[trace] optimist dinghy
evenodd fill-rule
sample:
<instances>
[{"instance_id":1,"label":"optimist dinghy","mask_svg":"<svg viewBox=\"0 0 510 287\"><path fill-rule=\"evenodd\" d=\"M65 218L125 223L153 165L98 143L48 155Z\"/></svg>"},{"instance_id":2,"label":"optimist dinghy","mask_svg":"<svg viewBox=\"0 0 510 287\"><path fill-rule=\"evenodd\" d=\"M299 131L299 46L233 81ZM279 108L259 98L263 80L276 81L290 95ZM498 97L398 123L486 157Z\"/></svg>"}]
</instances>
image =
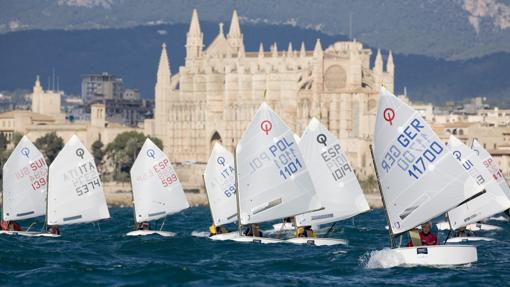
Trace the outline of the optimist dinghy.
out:
<instances>
[{"instance_id":1,"label":"optimist dinghy","mask_svg":"<svg viewBox=\"0 0 510 287\"><path fill-rule=\"evenodd\" d=\"M477 247L465 245L441 245L429 246L397 247L394 240L395 236L400 235L418 225L442 214L482 191L473 179L461 166L417 111L411 108L385 89L381 88L374 135L373 156L374 164L389 225L391 250L387 251L402 259L399 265L466 265L477 261Z\"/></svg>"},{"instance_id":2,"label":"optimist dinghy","mask_svg":"<svg viewBox=\"0 0 510 287\"><path fill-rule=\"evenodd\" d=\"M322 208L321 203L315 191L312 180L297 144L290 129L267 104L263 103L259 108L236 148L236 168L238 211L241 225L256 224L293 216ZM241 236L233 240L244 242L275 243L286 242L280 239L246 236Z\"/></svg>"},{"instance_id":3,"label":"optimist dinghy","mask_svg":"<svg viewBox=\"0 0 510 287\"><path fill-rule=\"evenodd\" d=\"M157 235L165 237L170 237L175 236L175 233L162 230L163 224L161 225L160 230L147 230L142 227L145 224L148 226L150 221L157 220L181 211L189 207L182 186L170 161L162 150L157 147L149 138L147 138L138 155L130 171L134 202L135 229L127 234L127 236L134 236ZM139 224L141 229L136 228Z\"/></svg>"},{"instance_id":4,"label":"optimist dinghy","mask_svg":"<svg viewBox=\"0 0 510 287\"><path fill-rule=\"evenodd\" d=\"M453 230L457 230L461 228L467 228L468 225L474 224L491 216L507 210L510 206L510 200L507 196L504 191L498 183L484 166L475 151L471 149L454 136L450 135L448 147L454 156L462 166L485 192L471 198L457 207L449 211L447 217L450 225ZM474 238L469 241L475 241Z\"/></svg>"},{"instance_id":5,"label":"optimist dinghy","mask_svg":"<svg viewBox=\"0 0 510 287\"><path fill-rule=\"evenodd\" d=\"M105 219L109 219L110 217L100 177L92 155L88 151L75 134L73 135L63 148L49 167L48 197L47 210L47 225L52 226L69 225L83 223L90 223Z\"/></svg>"},{"instance_id":6,"label":"optimist dinghy","mask_svg":"<svg viewBox=\"0 0 510 287\"><path fill-rule=\"evenodd\" d=\"M363 194L361 187L347 158L341 147L339 140L325 127L315 118L313 118L304 132L299 143L299 147L302 153L318 195L325 209L307 213L296 216L296 227L314 226L323 225L347 219L364 212L370 210L368 203ZM346 240L331 238L324 238L298 237L287 240L291 243L322 245L326 245L347 244Z\"/></svg>"},{"instance_id":7,"label":"optimist dinghy","mask_svg":"<svg viewBox=\"0 0 510 287\"><path fill-rule=\"evenodd\" d=\"M211 214L213 221L214 229L234 222L238 219L236 202L235 169L234 156L219 143L215 143L203 175ZM212 240L228 240L239 237L239 231L213 235L209 237Z\"/></svg>"},{"instance_id":8,"label":"optimist dinghy","mask_svg":"<svg viewBox=\"0 0 510 287\"><path fill-rule=\"evenodd\" d=\"M7 160L3 167L3 188L2 217L3 221L15 221L35 218L46 214L46 205L48 174L48 168L43 155L26 136L23 136ZM55 236L47 233L28 231L0 231L0 234L31 236Z\"/></svg>"}]
</instances>

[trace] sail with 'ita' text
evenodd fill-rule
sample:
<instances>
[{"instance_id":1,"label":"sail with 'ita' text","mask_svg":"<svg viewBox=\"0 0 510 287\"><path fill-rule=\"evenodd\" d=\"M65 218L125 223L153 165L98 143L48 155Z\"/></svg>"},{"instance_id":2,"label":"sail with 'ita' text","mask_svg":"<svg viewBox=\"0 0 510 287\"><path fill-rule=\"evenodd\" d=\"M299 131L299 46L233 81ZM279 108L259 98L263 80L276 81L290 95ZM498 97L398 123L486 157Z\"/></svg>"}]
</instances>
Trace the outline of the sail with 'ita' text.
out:
<instances>
[{"instance_id":1,"label":"sail with 'ita' text","mask_svg":"<svg viewBox=\"0 0 510 287\"><path fill-rule=\"evenodd\" d=\"M311 176L318 195L325 209L296 216L296 222L297 226L308 226L325 224L342 220L349 218L366 211L370 209L353 169L348 160L336 136L333 134L315 118L313 118L303 133L299 143L300 149Z\"/></svg>"},{"instance_id":2,"label":"sail with 'ita' text","mask_svg":"<svg viewBox=\"0 0 510 287\"><path fill-rule=\"evenodd\" d=\"M215 226L219 226L231 223L237 220L236 192L235 179L235 167L233 154L227 150L219 143L215 143L213 148L204 173L204 179L209 203L213 220Z\"/></svg>"},{"instance_id":3,"label":"sail with 'ita' text","mask_svg":"<svg viewBox=\"0 0 510 287\"><path fill-rule=\"evenodd\" d=\"M43 155L26 136L23 136L13 151L3 167L3 198L2 219L6 221L17 220L22 220L41 216L46 214L46 205L48 168Z\"/></svg>"},{"instance_id":4,"label":"sail with 'ita' text","mask_svg":"<svg viewBox=\"0 0 510 287\"><path fill-rule=\"evenodd\" d=\"M391 232L395 235L402 233L446 212L471 197L483 191L483 190L464 169L417 111L409 106L382 87L381 89L375 127L373 148L375 161L382 193L389 221Z\"/></svg>"},{"instance_id":5,"label":"sail with 'ita' text","mask_svg":"<svg viewBox=\"0 0 510 287\"><path fill-rule=\"evenodd\" d=\"M73 135L51 164L49 170L48 196L47 211L47 225L64 225L93 222L104 219L110 218L102 183L93 157L86 148L80 141L76 135Z\"/></svg>"},{"instance_id":6,"label":"sail with 'ita' text","mask_svg":"<svg viewBox=\"0 0 510 287\"><path fill-rule=\"evenodd\" d=\"M134 201L135 217L137 223L156 220L181 211L189 207L184 191L175 171L169 159L161 149L147 137L130 171Z\"/></svg>"},{"instance_id":7,"label":"sail with 'ita' text","mask_svg":"<svg viewBox=\"0 0 510 287\"><path fill-rule=\"evenodd\" d=\"M448 142L448 147L454 156L462 166L473 178L477 183L485 192L469 200L448 212L448 218L452 229L456 229L478 222L491 216L504 211L510 208L510 200L501 187L485 167L475 151L471 149L453 135L451 135Z\"/></svg>"},{"instance_id":8,"label":"sail with 'ita' text","mask_svg":"<svg viewBox=\"0 0 510 287\"><path fill-rule=\"evenodd\" d=\"M322 208L321 203L316 193L308 170L291 130L267 104L263 103L256 113L236 148L236 169L238 181L238 195L241 224L258 223L293 216Z\"/></svg>"}]
</instances>

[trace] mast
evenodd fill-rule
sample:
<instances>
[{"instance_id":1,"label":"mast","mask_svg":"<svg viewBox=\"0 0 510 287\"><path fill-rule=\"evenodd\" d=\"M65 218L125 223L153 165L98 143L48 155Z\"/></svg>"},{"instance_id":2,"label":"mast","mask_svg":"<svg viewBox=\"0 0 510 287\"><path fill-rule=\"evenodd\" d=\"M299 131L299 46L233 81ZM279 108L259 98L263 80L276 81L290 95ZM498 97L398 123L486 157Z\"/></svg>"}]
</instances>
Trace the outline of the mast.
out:
<instances>
[{"instance_id":1,"label":"mast","mask_svg":"<svg viewBox=\"0 0 510 287\"><path fill-rule=\"evenodd\" d=\"M391 225L386 207L386 205L383 194L378 172L377 165L375 161L375 159L372 145L370 145L370 147L371 155L375 172L380 194L381 196L382 201L385 214L386 220L388 227L389 236L390 242L390 247L395 249L394 238L395 237L392 232Z\"/></svg>"},{"instance_id":2,"label":"mast","mask_svg":"<svg viewBox=\"0 0 510 287\"><path fill-rule=\"evenodd\" d=\"M137 228L136 214L135 205L134 195L133 190L133 186L132 181L130 181L132 190L131 196L132 194L132 202L133 208L132 206L133 212L134 226L133 230L136 230Z\"/></svg>"},{"instance_id":3,"label":"mast","mask_svg":"<svg viewBox=\"0 0 510 287\"><path fill-rule=\"evenodd\" d=\"M205 178L204 174L202 174L203 184L204 182L204 187L206 190L205 195L206 193L206 197L208 201L209 211L210 209L211 220L213 224L216 228L216 224L215 226L212 210L210 203L210 201L207 191L207 187L205 182Z\"/></svg>"},{"instance_id":4,"label":"mast","mask_svg":"<svg viewBox=\"0 0 510 287\"><path fill-rule=\"evenodd\" d=\"M242 228L240 216L240 200L239 196L238 177L237 158L236 150L237 148L238 147L234 146L234 159L235 175L236 195L237 214L238 224L238 230L240 237L242 234Z\"/></svg>"}]
</instances>

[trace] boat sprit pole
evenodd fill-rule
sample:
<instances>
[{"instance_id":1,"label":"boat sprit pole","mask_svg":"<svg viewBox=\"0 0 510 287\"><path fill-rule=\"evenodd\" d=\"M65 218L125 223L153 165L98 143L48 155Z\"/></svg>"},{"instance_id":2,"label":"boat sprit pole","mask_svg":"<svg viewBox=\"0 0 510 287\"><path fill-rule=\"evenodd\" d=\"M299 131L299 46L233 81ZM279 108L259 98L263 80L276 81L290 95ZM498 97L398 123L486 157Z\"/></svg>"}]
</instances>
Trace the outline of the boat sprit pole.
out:
<instances>
[{"instance_id":1,"label":"boat sprit pole","mask_svg":"<svg viewBox=\"0 0 510 287\"><path fill-rule=\"evenodd\" d=\"M394 240L394 236L392 232L391 225L388 214L384 197L382 190L382 186L381 185L377 167L377 164L376 164L372 145L370 145L370 148L373 165L375 171L376 179L378 184L379 190L381 197L385 214L386 218L386 223L387 221L389 235L390 245L391 248L395 248Z\"/></svg>"}]
</instances>

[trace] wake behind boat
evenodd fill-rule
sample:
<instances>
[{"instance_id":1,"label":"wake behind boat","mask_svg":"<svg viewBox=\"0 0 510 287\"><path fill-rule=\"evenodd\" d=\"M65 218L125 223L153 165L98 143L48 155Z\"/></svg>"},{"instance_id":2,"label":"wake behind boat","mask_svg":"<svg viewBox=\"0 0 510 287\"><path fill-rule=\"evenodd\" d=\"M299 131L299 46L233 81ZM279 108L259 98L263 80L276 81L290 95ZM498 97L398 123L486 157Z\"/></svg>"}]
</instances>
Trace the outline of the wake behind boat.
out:
<instances>
[{"instance_id":1,"label":"wake behind boat","mask_svg":"<svg viewBox=\"0 0 510 287\"><path fill-rule=\"evenodd\" d=\"M170 161L161 149L160 149L147 137L130 171L133 194L135 225L135 229L126 235L131 236L159 235L165 237L171 237L176 235L172 232L162 231L163 224L159 230L150 230L150 221L158 220L167 216L181 211L189 207L182 186Z\"/></svg>"},{"instance_id":2,"label":"wake behind boat","mask_svg":"<svg viewBox=\"0 0 510 287\"><path fill-rule=\"evenodd\" d=\"M395 243L395 237L450 210L467 199L483 191L461 166L417 111L408 106L383 88L381 88L379 103L374 134L374 141L372 150L375 169L389 225L391 250L384 250L389 254L401 258L397 265L464 265L478 261L476 247L464 245L446 245L416 246L413 239L413 247L398 247Z\"/></svg>"}]
</instances>

